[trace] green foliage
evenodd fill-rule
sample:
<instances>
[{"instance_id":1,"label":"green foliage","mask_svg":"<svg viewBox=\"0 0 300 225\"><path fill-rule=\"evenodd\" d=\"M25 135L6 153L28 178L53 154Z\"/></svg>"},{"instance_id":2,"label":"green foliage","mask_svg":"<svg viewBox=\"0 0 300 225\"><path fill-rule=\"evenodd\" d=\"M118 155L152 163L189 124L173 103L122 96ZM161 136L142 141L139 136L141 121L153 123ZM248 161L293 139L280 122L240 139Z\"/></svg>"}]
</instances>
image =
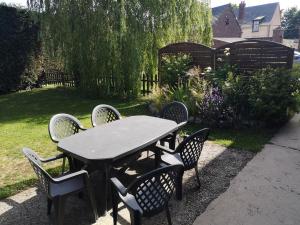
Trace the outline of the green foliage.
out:
<instances>
[{"instance_id":1,"label":"green foliage","mask_svg":"<svg viewBox=\"0 0 300 225\"><path fill-rule=\"evenodd\" d=\"M293 7L285 11L284 16L283 14L282 26L285 31L284 34L284 38L290 39L294 39L299 38L299 33L300 15L300 9L299 11L297 7Z\"/></svg>"},{"instance_id":2,"label":"green foliage","mask_svg":"<svg viewBox=\"0 0 300 225\"><path fill-rule=\"evenodd\" d=\"M39 29L38 24L33 21L29 12L25 10L6 6L4 5L0 5L0 53L0 94L20 89L25 88L34 84L37 78L37 70L38 70L34 64L39 52L38 31Z\"/></svg>"},{"instance_id":3,"label":"green foliage","mask_svg":"<svg viewBox=\"0 0 300 225\"><path fill-rule=\"evenodd\" d=\"M251 109L251 115L253 119L258 120L264 121L268 124L276 124L284 122L289 118L290 112L295 112L297 109L297 104L295 96L300 87L300 81L292 76L290 72L284 69L276 69L266 68L255 73L252 78L250 84L249 101Z\"/></svg>"},{"instance_id":4,"label":"green foliage","mask_svg":"<svg viewBox=\"0 0 300 225\"><path fill-rule=\"evenodd\" d=\"M222 90L226 107L231 114L235 126L248 125L258 125L270 126L279 125L286 121L292 113L298 110L297 105L297 93L299 93L300 85L300 80L292 73L296 73L285 69L274 69L270 67L257 71L249 75L239 74L228 69L226 79L220 78L218 84Z\"/></svg>"},{"instance_id":5,"label":"green foliage","mask_svg":"<svg viewBox=\"0 0 300 225\"><path fill-rule=\"evenodd\" d=\"M77 85L83 92L95 96L120 96L124 97L137 96L140 88L139 81L142 71L153 75L157 69L158 55L157 50L169 43L188 40L209 45L211 41L211 13L208 4L193 0L162 1L158 0L149 1L133 0L95 0L79 1L63 0L59 1L49 0L29 0L30 8L43 11L42 22L43 37L48 54L61 60L65 68L66 72L74 74L78 81Z\"/></svg>"},{"instance_id":6,"label":"green foliage","mask_svg":"<svg viewBox=\"0 0 300 225\"><path fill-rule=\"evenodd\" d=\"M178 82L185 79L187 71L190 69L192 60L191 56L186 54L180 53L176 55L168 55L163 57L162 59L161 74L160 72L161 80L161 84L164 85L168 85L172 87L174 87L178 86Z\"/></svg>"},{"instance_id":7,"label":"green foliage","mask_svg":"<svg viewBox=\"0 0 300 225\"><path fill-rule=\"evenodd\" d=\"M293 113L299 111L300 107L300 67L295 66L293 70L288 70L281 68L274 69L270 67L256 71L246 75L237 71L235 67L229 66L225 63L223 67L216 71L207 71L204 77L195 76L191 77L188 85L181 85L174 87L164 86L158 93L160 94L151 96L152 102L160 108L165 104L172 101L180 101L187 105L191 115L210 127L231 127L240 128L245 127L264 126L271 127L280 125L288 120Z\"/></svg>"}]
</instances>

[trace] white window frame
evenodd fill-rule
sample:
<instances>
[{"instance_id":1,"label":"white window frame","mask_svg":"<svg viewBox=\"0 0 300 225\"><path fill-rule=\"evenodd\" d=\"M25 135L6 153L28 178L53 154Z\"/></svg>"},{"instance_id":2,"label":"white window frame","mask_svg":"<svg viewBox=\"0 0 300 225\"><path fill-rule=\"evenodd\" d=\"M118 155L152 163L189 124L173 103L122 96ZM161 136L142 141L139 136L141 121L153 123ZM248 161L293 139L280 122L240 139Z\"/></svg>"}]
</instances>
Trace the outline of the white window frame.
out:
<instances>
[{"instance_id":1,"label":"white window frame","mask_svg":"<svg viewBox=\"0 0 300 225\"><path fill-rule=\"evenodd\" d=\"M252 28L252 32L259 32L259 28L260 22L259 20L253 20Z\"/></svg>"}]
</instances>

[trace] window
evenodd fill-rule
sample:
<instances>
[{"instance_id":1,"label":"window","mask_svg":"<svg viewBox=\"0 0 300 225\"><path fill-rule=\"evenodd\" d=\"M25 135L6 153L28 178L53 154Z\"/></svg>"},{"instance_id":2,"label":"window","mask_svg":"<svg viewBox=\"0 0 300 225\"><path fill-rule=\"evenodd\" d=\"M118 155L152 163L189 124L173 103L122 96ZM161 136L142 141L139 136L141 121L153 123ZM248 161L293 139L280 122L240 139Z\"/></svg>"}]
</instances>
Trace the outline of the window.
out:
<instances>
[{"instance_id":1,"label":"window","mask_svg":"<svg viewBox=\"0 0 300 225\"><path fill-rule=\"evenodd\" d=\"M229 25L229 19L227 15L225 19L225 24L228 25Z\"/></svg>"},{"instance_id":2,"label":"window","mask_svg":"<svg viewBox=\"0 0 300 225\"><path fill-rule=\"evenodd\" d=\"M253 20L253 23L252 32L259 32L259 27L260 21L258 20Z\"/></svg>"}]
</instances>

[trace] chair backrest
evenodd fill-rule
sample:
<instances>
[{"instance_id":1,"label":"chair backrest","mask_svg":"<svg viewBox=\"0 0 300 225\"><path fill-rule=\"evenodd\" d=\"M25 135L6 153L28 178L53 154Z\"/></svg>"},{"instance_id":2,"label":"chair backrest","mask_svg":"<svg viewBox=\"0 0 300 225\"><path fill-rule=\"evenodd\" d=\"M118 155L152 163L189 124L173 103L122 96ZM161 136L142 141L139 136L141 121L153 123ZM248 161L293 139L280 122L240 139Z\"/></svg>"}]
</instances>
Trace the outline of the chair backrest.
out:
<instances>
[{"instance_id":1,"label":"chair backrest","mask_svg":"<svg viewBox=\"0 0 300 225\"><path fill-rule=\"evenodd\" d=\"M48 126L49 133L50 137L53 141L57 143L58 142L62 139L70 136L74 134L78 133L82 126L79 120L73 116L68 114L55 114L51 119Z\"/></svg>"},{"instance_id":2,"label":"chair backrest","mask_svg":"<svg viewBox=\"0 0 300 225\"><path fill-rule=\"evenodd\" d=\"M209 129L207 128L203 128L205 129L200 130L183 140L176 149L175 152L180 154L180 156L186 170L190 169L196 166L198 162L204 143L208 138L209 133Z\"/></svg>"},{"instance_id":3,"label":"chair backrest","mask_svg":"<svg viewBox=\"0 0 300 225\"><path fill-rule=\"evenodd\" d=\"M121 116L117 109L109 105L106 105L102 104L95 107L92 112L91 120L92 124L94 127L97 126L112 122L113 121L118 120L122 117Z\"/></svg>"},{"instance_id":4,"label":"chair backrest","mask_svg":"<svg viewBox=\"0 0 300 225\"><path fill-rule=\"evenodd\" d=\"M179 124L183 122L187 122L188 120L188 110L186 106L183 103L174 101L176 102L174 102L170 103L163 107L160 117L166 119L172 120Z\"/></svg>"},{"instance_id":5,"label":"chair backrest","mask_svg":"<svg viewBox=\"0 0 300 225\"><path fill-rule=\"evenodd\" d=\"M166 207L178 183L178 176L182 175L183 171L183 165L172 165L157 169L146 174L142 176L133 182L128 188L128 192L134 196L139 206L143 211L143 216L151 216L163 211Z\"/></svg>"},{"instance_id":6,"label":"chair backrest","mask_svg":"<svg viewBox=\"0 0 300 225\"><path fill-rule=\"evenodd\" d=\"M50 183L52 180L51 176L42 168L42 164L40 159L38 155L35 152L28 148L23 148L23 153L25 156L29 161L38 178L40 184L42 188L47 194L49 193L49 189Z\"/></svg>"}]
</instances>

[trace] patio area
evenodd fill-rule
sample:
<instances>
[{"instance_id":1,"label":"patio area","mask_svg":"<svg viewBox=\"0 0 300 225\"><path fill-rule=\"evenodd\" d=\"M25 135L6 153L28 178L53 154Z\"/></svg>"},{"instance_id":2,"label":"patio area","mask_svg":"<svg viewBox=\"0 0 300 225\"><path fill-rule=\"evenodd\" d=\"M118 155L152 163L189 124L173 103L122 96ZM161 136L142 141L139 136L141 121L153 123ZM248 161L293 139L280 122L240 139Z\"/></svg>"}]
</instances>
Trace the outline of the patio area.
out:
<instances>
[{"instance_id":1,"label":"patio area","mask_svg":"<svg viewBox=\"0 0 300 225\"><path fill-rule=\"evenodd\" d=\"M183 200L179 201L173 198L170 203L170 209L173 224L178 225L192 224L196 217L205 211L210 202L226 191L230 184L230 182L247 163L247 162L253 158L254 154L246 151L240 151L223 147L208 141L204 147L199 162L200 177L202 186L198 190L197 184L193 170L184 173L183 184ZM0 222L2 225L17 224L53 224L53 213L49 218L46 212L47 204L45 195L41 192L39 188L31 188L12 197L0 201ZM76 224L81 225L92 224L92 215L89 204L76 196L73 196L67 199L65 214L65 224ZM121 176L121 180L125 182L129 176L131 181L137 173L146 172L149 167L153 167L153 159L146 159L145 153L137 163L127 170L126 175ZM143 224L168 224L164 212L152 218L147 218L143 220ZM119 212L118 223L123 225L130 224L130 219L128 211L122 204L118 204L121 209ZM100 217L96 224L113 224L111 209L105 217Z\"/></svg>"}]
</instances>

